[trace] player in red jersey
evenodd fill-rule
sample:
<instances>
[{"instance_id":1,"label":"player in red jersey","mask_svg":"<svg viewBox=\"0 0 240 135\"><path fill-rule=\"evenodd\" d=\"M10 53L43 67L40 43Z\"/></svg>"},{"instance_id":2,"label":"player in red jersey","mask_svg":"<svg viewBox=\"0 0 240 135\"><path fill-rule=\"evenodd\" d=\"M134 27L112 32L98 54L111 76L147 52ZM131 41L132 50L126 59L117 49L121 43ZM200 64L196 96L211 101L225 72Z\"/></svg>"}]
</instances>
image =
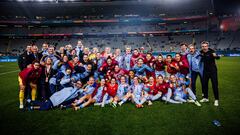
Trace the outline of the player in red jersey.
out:
<instances>
[{"instance_id":1,"label":"player in red jersey","mask_svg":"<svg viewBox=\"0 0 240 135\"><path fill-rule=\"evenodd\" d=\"M105 103L109 101L109 99L111 104L112 102L115 97L117 93L118 87L118 85L116 81L116 78L112 77L114 78L111 78L110 83L107 84L107 90L104 94L103 92L104 97L103 95L102 107L104 107Z\"/></svg>"},{"instance_id":2,"label":"player in red jersey","mask_svg":"<svg viewBox=\"0 0 240 135\"><path fill-rule=\"evenodd\" d=\"M22 109L24 108L23 102L24 100L24 95L26 86L30 86L31 88L31 100L34 101L35 101L36 97L37 89L37 82L40 77L41 73L40 63L38 61L34 61L30 67L26 68L20 72L18 76L19 86L20 90L19 91L19 101L20 103L19 108Z\"/></svg>"},{"instance_id":3,"label":"player in red jersey","mask_svg":"<svg viewBox=\"0 0 240 135\"><path fill-rule=\"evenodd\" d=\"M175 57L175 61L176 61L179 67L179 73L184 75L186 77L189 72L189 64L187 60L188 59L183 58L185 59L182 59L182 55L180 53L176 53Z\"/></svg>"},{"instance_id":4,"label":"player in red jersey","mask_svg":"<svg viewBox=\"0 0 240 135\"><path fill-rule=\"evenodd\" d=\"M154 79L154 77L149 77L147 84L146 82L143 89L147 92L146 97L148 104L148 105L152 105L152 101L154 101L160 98L162 94L160 93L162 92L157 91L156 87L156 83Z\"/></svg>"},{"instance_id":5,"label":"player in red jersey","mask_svg":"<svg viewBox=\"0 0 240 135\"><path fill-rule=\"evenodd\" d=\"M154 64L155 74L155 78L156 78L160 75L162 75L164 78L166 75L165 68L166 64L165 63L162 55L160 54L159 54L156 59Z\"/></svg>"},{"instance_id":6,"label":"player in red jersey","mask_svg":"<svg viewBox=\"0 0 240 135\"><path fill-rule=\"evenodd\" d=\"M132 56L130 60L130 66L131 68L136 64L138 59L140 58L144 59L144 54L141 53L137 50L139 49L134 49Z\"/></svg>"},{"instance_id":7,"label":"player in red jersey","mask_svg":"<svg viewBox=\"0 0 240 135\"><path fill-rule=\"evenodd\" d=\"M179 67L177 63L172 57L171 55L167 55L166 59L167 71L167 77L168 79L170 75L174 75L177 74L178 70L179 72Z\"/></svg>"}]
</instances>

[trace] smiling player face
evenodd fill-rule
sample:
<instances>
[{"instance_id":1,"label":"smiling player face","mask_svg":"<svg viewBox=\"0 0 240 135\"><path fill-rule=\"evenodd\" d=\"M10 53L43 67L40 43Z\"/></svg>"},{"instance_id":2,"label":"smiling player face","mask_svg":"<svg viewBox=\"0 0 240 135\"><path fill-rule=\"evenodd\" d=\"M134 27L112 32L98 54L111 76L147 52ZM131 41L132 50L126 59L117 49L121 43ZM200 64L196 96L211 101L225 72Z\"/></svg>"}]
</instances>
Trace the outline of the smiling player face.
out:
<instances>
[{"instance_id":1,"label":"smiling player face","mask_svg":"<svg viewBox=\"0 0 240 135\"><path fill-rule=\"evenodd\" d=\"M39 69L40 68L40 64L38 63L34 63L33 67L35 68L33 69Z\"/></svg>"}]
</instances>

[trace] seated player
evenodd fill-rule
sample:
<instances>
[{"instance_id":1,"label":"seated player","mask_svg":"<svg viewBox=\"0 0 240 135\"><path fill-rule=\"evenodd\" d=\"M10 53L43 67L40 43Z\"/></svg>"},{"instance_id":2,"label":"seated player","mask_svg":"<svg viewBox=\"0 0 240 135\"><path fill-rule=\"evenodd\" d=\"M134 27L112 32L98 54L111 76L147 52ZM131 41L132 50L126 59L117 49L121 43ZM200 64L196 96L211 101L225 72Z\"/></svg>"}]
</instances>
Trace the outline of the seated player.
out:
<instances>
[{"instance_id":1,"label":"seated player","mask_svg":"<svg viewBox=\"0 0 240 135\"><path fill-rule=\"evenodd\" d=\"M149 78L148 82L146 82L143 89L146 91L146 96L148 104L148 105L152 105L152 101L154 101L160 98L162 94L161 92L157 91L155 82L154 77L149 77Z\"/></svg>"},{"instance_id":2,"label":"seated player","mask_svg":"<svg viewBox=\"0 0 240 135\"><path fill-rule=\"evenodd\" d=\"M119 83L117 93L113 100L113 106L116 107L117 103L118 102L124 100L124 99L128 99L129 95L130 97L131 95L129 92L128 94L129 86L126 82L126 78L123 74L120 78L120 85ZM119 105L121 106L123 102L127 102L125 101L124 101L120 104Z\"/></svg>"},{"instance_id":3,"label":"seated player","mask_svg":"<svg viewBox=\"0 0 240 135\"><path fill-rule=\"evenodd\" d=\"M87 85L84 89L83 87L83 96L81 97L77 100L76 99L72 105L74 110L78 110L87 106L91 104L92 102L92 95L95 89L94 84L95 82L94 77L90 77L88 83L87 81Z\"/></svg>"},{"instance_id":4,"label":"seated player","mask_svg":"<svg viewBox=\"0 0 240 135\"><path fill-rule=\"evenodd\" d=\"M68 87L64 88L61 90L56 92L45 102L34 102L34 107L32 108L36 109L43 110L48 110L50 109L58 106L65 103L66 102L71 101L71 100L76 98L82 93L83 93L82 85L81 81L77 81L74 85L74 87Z\"/></svg>"},{"instance_id":5,"label":"seated player","mask_svg":"<svg viewBox=\"0 0 240 135\"><path fill-rule=\"evenodd\" d=\"M106 103L107 102L108 102L112 103L115 96L116 96L118 88L118 84L116 82L116 78L111 78L110 83L107 84L107 89L106 93L104 93L102 105L103 108ZM113 107L117 107L113 104L112 105Z\"/></svg>"},{"instance_id":6,"label":"seated player","mask_svg":"<svg viewBox=\"0 0 240 135\"><path fill-rule=\"evenodd\" d=\"M161 93L162 97L162 100L166 102L167 103L172 103L177 104L182 103L177 101L176 101L172 99L171 100L172 94L172 90L169 85L170 84L165 81L164 80L163 76L159 75L156 80L156 87L157 91Z\"/></svg>"},{"instance_id":7,"label":"seated player","mask_svg":"<svg viewBox=\"0 0 240 135\"><path fill-rule=\"evenodd\" d=\"M135 75L133 82L134 80L134 84L130 86L130 90L132 91L132 99L134 103L135 103L137 108L143 108L143 104L144 104L146 100L145 93L143 89L143 85L139 83L139 78L136 76Z\"/></svg>"},{"instance_id":8,"label":"seated player","mask_svg":"<svg viewBox=\"0 0 240 135\"><path fill-rule=\"evenodd\" d=\"M171 75L170 78L171 83L176 85L172 86L172 87L174 90L174 99L177 101L181 102L186 103L188 98L191 98L195 104L195 105L200 106L202 105L196 100L196 96L195 96L192 91L189 87L185 87L190 83L185 81L183 76L182 76L180 81L177 81L177 79L175 75Z\"/></svg>"},{"instance_id":9,"label":"seated player","mask_svg":"<svg viewBox=\"0 0 240 135\"><path fill-rule=\"evenodd\" d=\"M105 79L101 79L100 84L97 88L96 90L96 94L92 99L92 103L94 103L94 105L101 105L103 97L104 91L107 91L106 83ZM106 104L108 104L107 102Z\"/></svg>"}]
</instances>

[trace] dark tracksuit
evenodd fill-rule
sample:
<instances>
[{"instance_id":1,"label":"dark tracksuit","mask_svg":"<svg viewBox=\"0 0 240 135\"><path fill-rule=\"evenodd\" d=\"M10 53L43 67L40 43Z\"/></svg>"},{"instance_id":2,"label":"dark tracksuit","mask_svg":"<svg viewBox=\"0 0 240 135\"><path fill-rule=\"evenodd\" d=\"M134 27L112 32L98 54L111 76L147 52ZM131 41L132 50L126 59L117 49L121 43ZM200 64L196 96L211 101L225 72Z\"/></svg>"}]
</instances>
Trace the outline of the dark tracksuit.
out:
<instances>
[{"instance_id":1,"label":"dark tracksuit","mask_svg":"<svg viewBox=\"0 0 240 135\"><path fill-rule=\"evenodd\" d=\"M218 100L219 100L218 83L217 67L215 61L215 59L219 59L219 56L215 57L214 58L213 53L215 53L215 51L209 48L210 49L206 52L201 51L202 59L203 64L204 62L203 77L203 90L204 98L208 98L208 85L209 79L211 79L212 85L213 90L215 99Z\"/></svg>"},{"instance_id":2,"label":"dark tracksuit","mask_svg":"<svg viewBox=\"0 0 240 135\"><path fill-rule=\"evenodd\" d=\"M25 52L21 54L18 58L18 64L19 68L21 71L25 68L30 64L32 64L30 58L31 60L31 55L29 52L28 54L26 50Z\"/></svg>"}]
</instances>

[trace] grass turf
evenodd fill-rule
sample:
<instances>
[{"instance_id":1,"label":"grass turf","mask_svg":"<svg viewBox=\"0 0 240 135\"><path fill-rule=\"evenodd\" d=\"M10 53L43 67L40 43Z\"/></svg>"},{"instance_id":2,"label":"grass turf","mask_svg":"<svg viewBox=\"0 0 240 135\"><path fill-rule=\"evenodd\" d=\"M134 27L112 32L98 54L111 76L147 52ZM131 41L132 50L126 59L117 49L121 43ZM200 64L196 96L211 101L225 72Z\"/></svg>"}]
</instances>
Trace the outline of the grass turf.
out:
<instances>
[{"instance_id":1,"label":"grass turf","mask_svg":"<svg viewBox=\"0 0 240 135\"><path fill-rule=\"evenodd\" d=\"M228 58L224 57L217 61L218 65L219 84L220 94L220 107L213 107L213 92L210 84L209 92L210 102L203 104L201 108L191 104L176 105L170 104L167 105L158 101L154 102L152 106L146 106L141 109L136 109L133 104L127 103L122 106L115 109L108 106L104 108L90 106L76 112L71 110L54 110L42 112L38 111L28 112L22 112L18 110L18 89L17 72L13 72L6 74L1 74L2 73L17 70L17 63L0 63L0 107L1 134L59 134L111 134L115 135L126 134L149 134L153 135L166 134L199 134L203 135L210 134L225 134L240 133L239 129L240 121L240 109L239 105L240 101L240 77L239 79L240 71L240 57ZM216 127L211 122L216 119L222 123L222 127ZM197 94L199 98L201 96L200 84L198 80L197 87Z\"/></svg>"}]
</instances>

